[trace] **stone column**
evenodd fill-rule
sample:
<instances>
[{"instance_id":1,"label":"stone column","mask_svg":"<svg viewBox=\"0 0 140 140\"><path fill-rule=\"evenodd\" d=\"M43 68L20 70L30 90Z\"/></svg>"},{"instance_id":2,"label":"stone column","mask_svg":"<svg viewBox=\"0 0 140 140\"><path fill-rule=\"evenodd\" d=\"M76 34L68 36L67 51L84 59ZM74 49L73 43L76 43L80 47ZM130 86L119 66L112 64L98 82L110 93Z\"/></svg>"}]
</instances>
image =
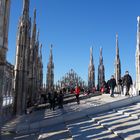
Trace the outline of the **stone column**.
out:
<instances>
[{"instance_id":1,"label":"stone column","mask_svg":"<svg viewBox=\"0 0 140 140\"><path fill-rule=\"evenodd\" d=\"M5 79L6 63L6 54L8 46L8 35L9 23L10 7L10 0L0 0L0 120L3 120L1 119L2 113L2 108L3 100L3 96L5 93L4 89L5 85Z\"/></svg>"}]
</instances>

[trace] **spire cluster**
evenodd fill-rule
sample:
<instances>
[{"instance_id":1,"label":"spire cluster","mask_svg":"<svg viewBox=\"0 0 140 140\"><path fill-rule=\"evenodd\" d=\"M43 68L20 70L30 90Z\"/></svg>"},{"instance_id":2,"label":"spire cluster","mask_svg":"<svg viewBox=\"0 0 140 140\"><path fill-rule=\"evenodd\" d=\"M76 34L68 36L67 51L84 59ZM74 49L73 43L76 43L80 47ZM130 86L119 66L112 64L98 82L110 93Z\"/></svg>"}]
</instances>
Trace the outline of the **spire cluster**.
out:
<instances>
[{"instance_id":1,"label":"spire cluster","mask_svg":"<svg viewBox=\"0 0 140 140\"><path fill-rule=\"evenodd\" d=\"M31 19L29 16L29 0L24 0L23 7L23 12L21 17L22 17L19 22L19 27L17 39L16 57L15 72L15 95L16 93L15 100L15 113L18 114L23 114L27 107L34 105L37 101L39 97L39 93L43 88L43 71L42 54L42 50L41 48L39 53L39 33L40 32L36 33L36 8L34 11L33 23L31 24ZM32 34L31 31L31 26L32 24Z\"/></svg>"}]
</instances>

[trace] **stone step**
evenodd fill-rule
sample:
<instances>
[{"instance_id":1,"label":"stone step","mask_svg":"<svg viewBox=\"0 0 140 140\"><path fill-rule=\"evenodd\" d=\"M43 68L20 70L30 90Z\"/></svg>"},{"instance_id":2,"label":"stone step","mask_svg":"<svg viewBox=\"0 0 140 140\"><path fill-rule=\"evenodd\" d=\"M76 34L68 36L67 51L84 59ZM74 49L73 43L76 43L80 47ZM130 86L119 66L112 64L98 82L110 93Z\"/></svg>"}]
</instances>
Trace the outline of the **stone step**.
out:
<instances>
[{"instance_id":1,"label":"stone step","mask_svg":"<svg viewBox=\"0 0 140 140\"><path fill-rule=\"evenodd\" d=\"M71 122L67 122L67 127L70 132L72 136L73 140L99 140L103 139L106 140L110 139L115 140L121 140L121 138L120 138L116 135L112 133L106 129L102 126L98 124L92 120L87 117L79 120L76 120Z\"/></svg>"},{"instance_id":2,"label":"stone step","mask_svg":"<svg viewBox=\"0 0 140 140\"><path fill-rule=\"evenodd\" d=\"M24 132L15 134L9 133L10 134L6 133L1 137L0 136L0 140L72 140L72 137L65 124L61 123L63 124L60 124L56 126L55 124L55 126L40 128L39 129L25 130Z\"/></svg>"},{"instance_id":3,"label":"stone step","mask_svg":"<svg viewBox=\"0 0 140 140\"><path fill-rule=\"evenodd\" d=\"M38 137L34 132L33 134L29 134L19 135L18 136L14 135L8 135L10 136L6 135L8 136L2 136L0 140L38 140L37 136Z\"/></svg>"},{"instance_id":4,"label":"stone step","mask_svg":"<svg viewBox=\"0 0 140 140\"><path fill-rule=\"evenodd\" d=\"M98 122L104 120L102 121L106 121L107 119L107 121L111 119L122 117L124 117L124 115L122 113L118 112L114 111L116 110L112 110L107 112L106 112L94 115L89 115L89 119L90 117L93 121Z\"/></svg>"},{"instance_id":5,"label":"stone step","mask_svg":"<svg viewBox=\"0 0 140 140\"><path fill-rule=\"evenodd\" d=\"M140 108L139 104L134 104L134 105L123 107L124 108L114 109L114 110L123 114L125 114L129 116L131 116L138 119L139 117L140 119Z\"/></svg>"},{"instance_id":6,"label":"stone step","mask_svg":"<svg viewBox=\"0 0 140 140\"><path fill-rule=\"evenodd\" d=\"M38 137L38 140L46 140L44 139L49 140L72 140L72 137L65 124L63 123L61 124L60 124L56 126L57 125L53 126L44 128L41 128L40 133Z\"/></svg>"},{"instance_id":7,"label":"stone step","mask_svg":"<svg viewBox=\"0 0 140 140\"><path fill-rule=\"evenodd\" d=\"M120 108L129 104L130 105L133 103L137 102L140 100L140 96L136 97L126 98L123 99L119 97L120 98L115 97L112 102L112 98L107 95L106 96L102 95L103 96L98 96L94 97L91 99L82 100L80 105L77 105L75 101L74 104L66 104L62 110L58 109L54 110L56 111L48 110L41 110L33 112L30 114L23 116L22 117L18 123L18 125L12 129L15 131L19 133L21 133L28 130L36 129L46 127L50 127L53 125L59 125L60 123L64 123L70 121L74 121L75 119L79 119L83 118L92 114L96 114L109 111L110 110L120 107ZM114 111L112 115L114 115L115 116L117 112ZM87 105L89 101L92 106ZM123 114L119 113L117 114L121 114L121 115ZM7 128L7 132L8 130L8 126ZM13 121L12 119L11 123Z\"/></svg>"},{"instance_id":8,"label":"stone step","mask_svg":"<svg viewBox=\"0 0 140 140\"><path fill-rule=\"evenodd\" d=\"M12 121L9 121L5 123L5 124L1 126L1 130L2 134L4 132L16 133L14 132L16 131L15 128L20 121L22 121L23 117L24 116L20 116L17 118L13 118ZM26 122L25 121L25 123L26 123Z\"/></svg>"},{"instance_id":9,"label":"stone step","mask_svg":"<svg viewBox=\"0 0 140 140\"><path fill-rule=\"evenodd\" d=\"M104 113L97 115L94 117L95 116L90 116L91 119L96 122L100 125L101 125L105 128L112 132L120 137L120 138L130 140L134 140L135 138L135 140L140 138L140 119L137 119L133 117L129 117L128 115L122 114L119 112L109 111L111 112Z\"/></svg>"},{"instance_id":10,"label":"stone step","mask_svg":"<svg viewBox=\"0 0 140 140\"><path fill-rule=\"evenodd\" d=\"M76 102L71 102L71 103L64 105L64 109L57 109L58 107L55 108L55 111L53 111L49 109L35 111L30 114L25 115L18 117L19 118L11 121L10 121L4 125L3 124L2 132L7 132L5 131L13 132L11 131L15 132L16 130L14 129L19 128L18 126L18 122L20 122L20 125L25 126L25 124L31 123L29 124L39 122L44 120L53 118L58 117L64 114L74 112L80 111L80 109ZM81 102L83 102L82 100ZM27 129L26 127L25 129ZM75 99L75 96L74 97ZM82 104L81 105L82 107ZM84 105L85 107L85 104ZM34 117L35 116L37 117Z\"/></svg>"}]
</instances>

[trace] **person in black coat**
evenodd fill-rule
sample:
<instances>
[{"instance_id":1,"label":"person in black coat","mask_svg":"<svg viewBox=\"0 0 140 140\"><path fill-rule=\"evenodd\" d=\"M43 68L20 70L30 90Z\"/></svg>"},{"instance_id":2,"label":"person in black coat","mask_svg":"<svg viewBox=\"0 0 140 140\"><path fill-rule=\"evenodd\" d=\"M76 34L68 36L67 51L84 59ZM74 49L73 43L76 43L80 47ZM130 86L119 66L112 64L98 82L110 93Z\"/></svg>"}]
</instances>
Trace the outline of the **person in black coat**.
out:
<instances>
[{"instance_id":1,"label":"person in black coat","mask_svg":"<svg viewBox=\"0 0 140 140\"><path fill-rule=\"evenodd\" d=\"M112 75L110 80L109 81L110 93L112 94L109 96L114 97L114 89L116 85L116 81L113 75Z\"/></svg>"},{"instance_id":2,"label":"person in black coat","mask_svg":"<svg viewBox=\"0 0 140 140\"><path fill-rule=\"evenodd\" d=\"M109 87L110 78L107 82L107 93L110 93L110 85Z\"/></svg>"},{"instance_id":3,"label":"person in black coat","mask_svg":"<svg viewBox=\"0 0 140 140\"><path fill-rule=\"evenodd\" d=\"M55 108L55 104L57 96L57 92L55 91L51 91L53 92L48 92L48 98L50 105L50 111L53 107L53 111Z\"/></svg>"},{"instance_id":4,"label":"person in black coat","mask_svg":"<svg viewBox=\"0 0 140 140\"><path fill-rule=\"evenodd\" d=\"M123 87L126 86L126 95L129 95L130 86L133 84L131 76L130 76L128 71L126 71L124 76L123 79Z\"/></svg>"},{"instance_id":5,"label":"person in black coat","mask_svg":"<svg viewBox=\"0 0 140 140\"><path fill-rule=\"evenodd\" d=\"M124 78L120 78L118 81L118 85L120 88L120 94L124 93L123 92L123 80L122 79Z\"/></svg>"},{"instance_id":6,"label":"person in black coat","mask_svg":"<svg viewBox=\"0 0 140 140\"><path fill-rule=\"evenodd\" d=\"M61 89L58 95L58 102L59 108L63 108L63 99L64 95Z\"/></svg>"}]
</instances>

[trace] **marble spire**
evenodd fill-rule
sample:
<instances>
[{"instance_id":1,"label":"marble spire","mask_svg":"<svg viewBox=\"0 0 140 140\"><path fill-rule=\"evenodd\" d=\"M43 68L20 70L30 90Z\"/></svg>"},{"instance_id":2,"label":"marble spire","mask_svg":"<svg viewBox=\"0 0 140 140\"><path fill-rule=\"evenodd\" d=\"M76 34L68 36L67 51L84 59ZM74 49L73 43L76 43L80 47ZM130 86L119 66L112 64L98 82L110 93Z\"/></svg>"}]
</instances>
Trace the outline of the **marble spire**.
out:
<instances>
[{"instance_id":1,"label":"marble spire","mask_svg":"<svg viewBox=\"0 0 140 140\"><path fill-rule=\"evenodd\" d=\"M115 64L115 77L117 84L118 82L118 80L121 79L121 64L119 55L119 51L118 40L118 34L116 34L116 51ZM116 88L117 92L121 92L119 91L119 87Z\"/></svg>"},{"instance_id":2,"label":"marble spire","mask_svg":"<svg viewBox=\"0 0 140 140\"><path fill-rule=\"evenodd\" d=\"M88 88L93 89L91 88L95 87L95 68L93 62L93 49L91 46L90 51L90 61L88 69Z\"/></svg>"},{"instance_id":3,"label":"marble spire","mask_svg":"<svg viewBox=\"0 0 140 140\"><path fill-rule=\"evenodd\" d=\"M46 83L46 87L48 91L50 91L54 89L54 67L53 58L52 49L53 45L51 43L50 49L49 62L47 66L47 70Z\"/></svg>"},{"instance_id":4,"label":"marble spire","mask_svg":"<svg viewBox=\"0 0 140 140\"><path fill-rule=\"evenodd\" d=\"M24 0L23 3L23 12L21 17L19 21L18 32L17 37L16 54L15 72L15 81L14 85L15 95L15 99L14 110L15 114L21 114L25 113L26 107L27 109L28 87L28 83L29 63L29 59L30 45L31 27L31 20L29 16L29 0Z\"/></svg>"},{"instance_id":5,"label":"marble spire","mask_svg":"<svg viewBox=\"0 0 140 140\"><path fill-rule=\"evenodd\" d=\"M0 64L5 64L6 62L6 56L8 48L8 36L9 24L10 10L11 0L0 0Z\"/></svg>"},{"instance_id":6,"label":"marble spire","mask_svg":"<svg viewBox=\"0 0 140 140\"><path fill-rule=\"evenodd\" d=\"M136 91L139 92L140 90L140 16L138 16L137 19L137 38L136 51L135 58L136 72Z\"/></svg>"},{"instance_id":7,"label":"marble spire","mask_svg":"<svg viewBox=\"0 0 140 140\"><path fill-rule=\"evenodd\" d=\"M102 85L103 81L105 81L105 71L103 63L102 49L101 47L100 50L100 56L98 70L98 88L100 89Z\"/></svg>"},{"instance_id":8,"label":"marble spire","mask_svg":"<svg viewBox=\"0 0 140 140\"><path fill-rule=\"evenodd\" d=\"M30 0L23 0L23 16L25 16L25 17L29 16L29 12Z\"/></svg>"}]
</instances>

